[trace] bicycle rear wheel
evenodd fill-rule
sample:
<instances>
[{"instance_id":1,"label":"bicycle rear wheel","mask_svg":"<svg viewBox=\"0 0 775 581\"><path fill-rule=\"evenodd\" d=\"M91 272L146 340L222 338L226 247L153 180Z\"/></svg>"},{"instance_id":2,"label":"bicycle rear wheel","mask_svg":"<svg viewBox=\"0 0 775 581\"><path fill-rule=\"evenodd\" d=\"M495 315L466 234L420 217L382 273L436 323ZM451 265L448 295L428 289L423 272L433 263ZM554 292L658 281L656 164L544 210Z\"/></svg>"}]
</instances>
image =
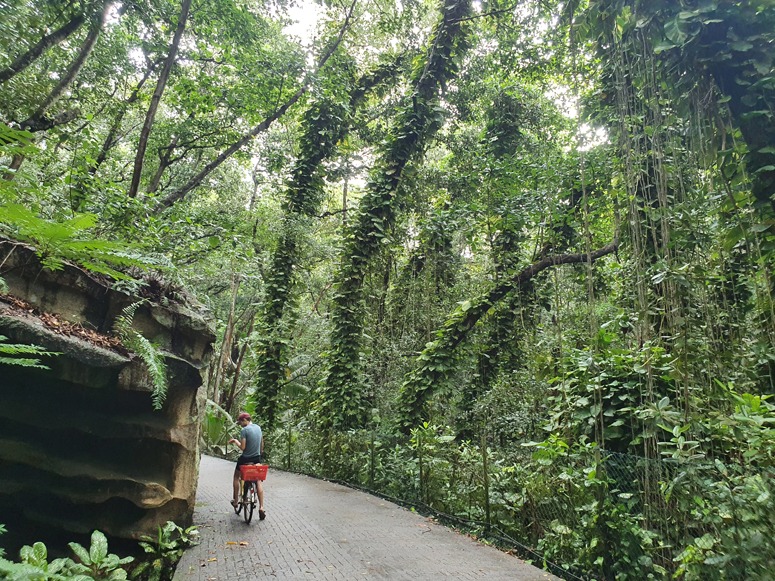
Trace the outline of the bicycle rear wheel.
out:
<instances>
[{"instance_id":1,"label":"bicycle rear wheel","mask_svg":"<svg viewBox=\"0 0 775 581\"><path fill-rule=\"evenodd\" d=\"M253 512L255 507L256 493L256 483L251 481L245 483L245 487L242 504L244 509L243 515L244 519L247 524L251 523Z\"/></svg>"}]
</instances>

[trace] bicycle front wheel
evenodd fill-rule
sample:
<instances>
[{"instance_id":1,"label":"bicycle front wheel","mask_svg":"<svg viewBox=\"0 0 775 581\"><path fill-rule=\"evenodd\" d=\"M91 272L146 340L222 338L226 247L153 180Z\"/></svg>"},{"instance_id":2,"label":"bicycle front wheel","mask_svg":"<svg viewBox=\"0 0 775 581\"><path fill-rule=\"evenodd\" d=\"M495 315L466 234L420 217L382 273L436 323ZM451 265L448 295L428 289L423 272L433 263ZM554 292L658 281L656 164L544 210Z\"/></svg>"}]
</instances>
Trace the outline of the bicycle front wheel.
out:
<instances>
[{"instance_id":1,"label":"bicycle front wheel","mask_svg":"<svg viewBox=\"0 0 775 581\"><path fill-rule=\"evenodd\" d=\"M252 481L245 483L245 489L243 497L243 515L244 519L247 524L251 523L253 512L255 507L256 491L256 483Z\"/></svg>"}]
</instances>

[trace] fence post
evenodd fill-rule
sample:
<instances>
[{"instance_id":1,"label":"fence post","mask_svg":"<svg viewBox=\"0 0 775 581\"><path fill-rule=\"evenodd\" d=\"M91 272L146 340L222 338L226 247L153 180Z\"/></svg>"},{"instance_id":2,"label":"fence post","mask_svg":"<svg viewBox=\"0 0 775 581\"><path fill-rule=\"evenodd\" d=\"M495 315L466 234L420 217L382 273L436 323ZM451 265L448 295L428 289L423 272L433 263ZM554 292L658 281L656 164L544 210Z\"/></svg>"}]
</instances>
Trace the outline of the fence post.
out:
<instances>
[{"instance_id":1,"label":"fence post","mask_svg":"<svg viewBox=\"0 0 775 581\"><path fill-rule=\"evenodd\" d=\"M287 452L286 465L288 470L292 470L291 462L292 458L292 424L289 420L288 424L287 437Z\"/></svg>"},{"instance_id":2,"label":"fence post","mask_svg":"<svg viewBox=\"0 0 775 581\"><path fill-rule=\"evenodd\" d=\"M375 463L375 436L373 426L371 431L370 452L370 465L369 482L369 486L373 491L374 487Z\"/></svg>"},{"instance_id":3,"label":"fence post","mask_svg":"<svg viewBox=\"0 0 775 581\"><path fill-rule=\"evenodd\" d=\"M422 437L420 432L418 430L417 437L417 450L418 456L419 478L419 489L420 499L422 502L426 502L424 491L424 480L423 465L422 442Z\"/></svg>"},{"instance_id":4,"label":"fence post","mask_svg":"<svg viewBox=\"0 0 775 581\"><path fill-rule=\"evenodd\" d=\"M482 448L483 472L483 482L484 492L485 510L486 532L489 535L491 524L491 512L489 488L489 479L488 460L487 441L486 428L483 428L482 433L481 450Z\"/></svg>"}]
</instances>

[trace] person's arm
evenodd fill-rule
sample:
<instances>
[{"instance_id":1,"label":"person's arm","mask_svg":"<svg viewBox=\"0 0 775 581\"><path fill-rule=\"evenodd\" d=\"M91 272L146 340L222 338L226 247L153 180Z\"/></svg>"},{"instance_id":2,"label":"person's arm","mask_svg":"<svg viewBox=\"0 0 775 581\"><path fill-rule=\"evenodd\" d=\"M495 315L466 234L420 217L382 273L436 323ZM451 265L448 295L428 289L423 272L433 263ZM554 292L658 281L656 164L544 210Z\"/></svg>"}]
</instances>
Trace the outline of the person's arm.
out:
<instances>
[{"instance_id":1,"label":"person's arm","mask_svg":"<svg viewBox=\"0 0 775 581\"><path fill-rule=\"evenodd\" d=\"M246 446L246 440L243 436L241 440L241 441L234 438L230 439L228 443L233 443L237 445L240 449L243 452Z\"/></svg>"}]
</instances>

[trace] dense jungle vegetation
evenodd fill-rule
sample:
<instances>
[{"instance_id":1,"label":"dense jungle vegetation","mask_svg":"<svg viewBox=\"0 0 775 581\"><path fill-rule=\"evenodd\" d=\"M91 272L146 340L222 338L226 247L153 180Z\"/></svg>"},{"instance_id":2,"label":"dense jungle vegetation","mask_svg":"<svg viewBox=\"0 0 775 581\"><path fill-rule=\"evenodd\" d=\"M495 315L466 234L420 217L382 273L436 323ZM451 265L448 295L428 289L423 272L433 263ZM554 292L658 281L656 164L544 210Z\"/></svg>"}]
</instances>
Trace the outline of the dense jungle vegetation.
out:
<instances>
[{"instance_id":1,"label":"dense jungle vegetation","mask_svg":"<svg viewBox=\"0 0 775 581\"><path fill-rule=\"evenodd\" d=\"M460 519L572 579L767 579L775 568L775 408L769 400L775 389L775 219L775 4L770 0L402 0L325 0L312 40L292 36L287 0L0 0L0 218L2 235L34 244L53 269L62 260L78 261L130 291L144 284L136 273L142 266L157 283L198 298L217 320L219 339L208 376L203 445L213 452L223 448L239 410L254 411L267 436L271 464L342 480Z\"/></svg>"}]
</instances>

